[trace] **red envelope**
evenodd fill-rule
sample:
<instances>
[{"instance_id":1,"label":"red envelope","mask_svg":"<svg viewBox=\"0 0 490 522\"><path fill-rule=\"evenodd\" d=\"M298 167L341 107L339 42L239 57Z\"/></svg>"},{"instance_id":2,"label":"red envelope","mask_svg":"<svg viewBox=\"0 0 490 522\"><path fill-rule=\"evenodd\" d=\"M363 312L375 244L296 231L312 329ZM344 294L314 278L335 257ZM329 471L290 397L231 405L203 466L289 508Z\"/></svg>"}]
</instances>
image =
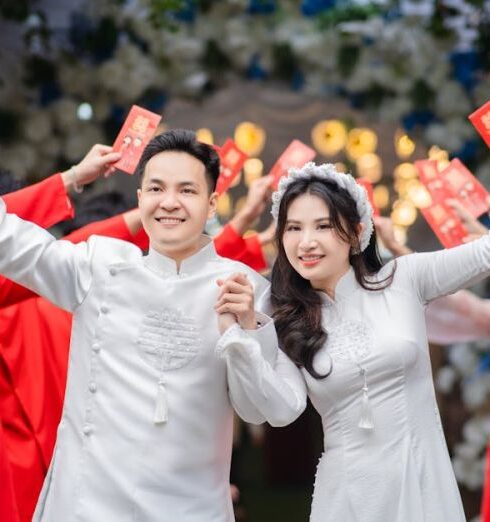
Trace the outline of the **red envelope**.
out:
<instances>
[{"instance_id":1,"label":"red envelope","mask_svg":"<svg viewBox=\"0 0 490 522\"><path fill-rule=\"evenodd\" d=\"M442 202L435 202L429 207L420 210L422 214L437 237L445 248L450 248L462 244L464 239L468 234L459 217L454 210L449 207Z\"/></svg>"},{"instance_id":2,"label":"red envelope","mask_svg":"<svg viewBox=\"0 0 490 522\"><path fill-rule=\"evenodd\" d=\"M428 190L434 202L443 202L450 198L454 198L455 194L449 191L447 186L438 171L437 162L436 160L417 160L414 164L418 171L420 181Z\"/></svg>"},{"instance_id":3,"label":"red envelope","mask_svg":"<svg viewBox=\"0 0 490 522\"><path fill-rule=\"evenodd\" d=\"M114 167L129 174L134 174L144 149L154 134L161 119L161 116L138 106L133 105L113 145L114 151L122 152L122 157L118 162L114 164Z\"/></svg>"},{"instance_id":4,"label":"red envelope","mask_svg":"<svg viewBox=\"0 0 490 522\"><path fill-rule=\"evenodd\" d=\"M222 147L215 147L220 157L220 174L217 183L216 192L220 195L226 192L243 167L244 163L248 159L248 155L238 148L234 141L232 139L228 139Z\"/></svg>"},{"instance_id":5,"label":"red envelope","mask_svg":"<svg viewBox=\"0 0 490 522\"><path fill-rule=\"evenodd\" d=\"M355 180L357 183L365 188L368 196L368 199L370 203L373 210L373 215L375 216L379 216L380 214L379 210L375 204L374 199L374 192L372 183L366 178L359 178Z\"/></svg>"},{"instance_id":6,"label":"red envelope","mask_svg":"<svg viewBox=\"0 0 490 522\"><path fill-rule=\"evenodd\" d=\"M273 178L272 187L275 191L281 177L287 175L288 168L295 167L301 167L316 156L315 150L309 147L300 141L298 140L293 140L284 151L274 165L269 173Z\"/></svg>"},{"instance_id":7,"label":"red envelope","mask_svg":"<svg viewBox=\"0 0 490 522\"><path fill-rule=\"evenodd\" d=\"M446 168L441 171L440 175L450 192L454 194L456 198L474 217L478 217L488 211L487 199L489 194L485 188L469 170L465 166L459 159L454 158Z\"/></svg>"},{"instance_id":8,"label":"red envelope","mask_svg":"<svg viewBox=\"0 0 490 522\"><path fill-rule=\"evenodd\" d=\"M486 143L490 148L490 101L489 101L474 112L469 116L469 119Z\"/></svg>"}]
</instances>

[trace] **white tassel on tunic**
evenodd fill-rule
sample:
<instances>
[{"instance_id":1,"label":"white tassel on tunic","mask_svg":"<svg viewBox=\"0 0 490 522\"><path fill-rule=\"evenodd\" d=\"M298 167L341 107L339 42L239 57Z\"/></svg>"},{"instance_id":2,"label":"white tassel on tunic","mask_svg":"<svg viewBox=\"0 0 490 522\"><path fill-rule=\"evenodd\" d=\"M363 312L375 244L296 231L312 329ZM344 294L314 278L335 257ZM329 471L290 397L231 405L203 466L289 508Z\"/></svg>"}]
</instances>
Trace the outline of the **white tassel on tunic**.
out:
<instances>
[{"instance_id":1,"label":"white tassel on tunic","mask_svg":"<svg viewBox=\"0 0 490 522\"><path fill-rule=\"evenodd\" d=\"M167 392L165 386L164 380L159 380L158 384L158 388L155 409L153 423L158 424L166 423L168 419L168 413Z\"/></svg>"},{"instance_id":2,"label":"white tassel on tunic","mask_svg":"<svg viewBox=\"0 0 490 522\"><path fill-rule=\"evenodd\" d=\"M362 387L363 394L361 408L361 413L359 423L358 425L361 429L370 430L374 429L374 424L372 408L369 400L368 391L366 372L365 368L361 368L361 374L364 379L363 389Z\"/></svg>"}]
</instances>

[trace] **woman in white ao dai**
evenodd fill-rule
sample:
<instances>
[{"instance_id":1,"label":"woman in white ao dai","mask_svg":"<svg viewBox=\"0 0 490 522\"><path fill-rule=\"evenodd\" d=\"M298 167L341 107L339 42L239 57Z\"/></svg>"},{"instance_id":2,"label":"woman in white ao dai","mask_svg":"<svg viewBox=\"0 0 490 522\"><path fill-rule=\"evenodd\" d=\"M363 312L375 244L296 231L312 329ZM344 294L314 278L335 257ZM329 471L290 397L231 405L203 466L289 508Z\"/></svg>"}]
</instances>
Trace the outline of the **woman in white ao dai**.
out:
<instances>
[{"instance_id":1,"label":"woman in white ao dai","mask_svg":"<svg viewBox=\"0 0 490 522\"><path fill-rule=\"evenodd\" d=\"M279 252L272 276L271 298L277 332L283 349L274 368L257 356L257 373L261 373L261 389L267 398L258 407L272 425L281 425L293 420L304 410L307 394L321 417L324 431L324 453L318 465L310 521L315 522L463 522L465 518L442 429L434 392L423 309L431 299L450 293L490 274L490 236L451 250L405 256L382 267L376 251L371 212L365 193L350 176L337 173L332 165L317 166L311 163L299 170L292 170L275 195L273 213L278 220L277 232ZM283 408L277 408L278 397L283 398ZM248 349L258 354L258 347L250 345Z\"/></svg>"}]
</instances>

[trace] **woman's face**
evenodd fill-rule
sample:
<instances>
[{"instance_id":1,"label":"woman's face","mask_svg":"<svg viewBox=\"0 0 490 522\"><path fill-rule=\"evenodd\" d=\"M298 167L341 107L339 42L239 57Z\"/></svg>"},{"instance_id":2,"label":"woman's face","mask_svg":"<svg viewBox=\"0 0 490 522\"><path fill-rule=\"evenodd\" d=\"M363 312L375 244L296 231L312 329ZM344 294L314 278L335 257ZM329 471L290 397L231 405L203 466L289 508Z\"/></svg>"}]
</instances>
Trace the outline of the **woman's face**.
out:
<instances>
[{"instance_id":1,"label":"woman's face","mask_svg":"<svg viewBox=\"0 0 490 522\"><path fill-rule=\"evenodd\" d=\"M330 289L335 285L339 278L347 272L350 266L349 260L350 244L340 237L331 222L329 210L325 202L318 196L306 193L297 197L290 203L287 214L287 219L282 241L287 258L294 269L304 278L310 281L314 288L323 290Z\"/></svg>"}]
</instances>

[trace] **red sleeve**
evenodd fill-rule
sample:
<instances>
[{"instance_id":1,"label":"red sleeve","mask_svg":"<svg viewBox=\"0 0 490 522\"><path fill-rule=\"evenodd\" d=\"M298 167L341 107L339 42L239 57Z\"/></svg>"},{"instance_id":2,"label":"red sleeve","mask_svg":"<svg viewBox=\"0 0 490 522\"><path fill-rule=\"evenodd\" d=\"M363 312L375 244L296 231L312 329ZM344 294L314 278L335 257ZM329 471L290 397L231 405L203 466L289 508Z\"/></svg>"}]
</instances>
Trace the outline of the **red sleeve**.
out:
<instances>
[{"instance_id":1,"label":"red sleeve","mask_svg":"<svg viewBox=\"0 0 490 522\"><path fill-rule=\"evenodd\" d=\"M220 232L214 239L214 242L217 253L221 256L236 260L240 260L242 255L246 252L246 245L245 241L235 230L230 224L226 224Z\"/></svg>"},{"instance_id":2,"label":"red sleeve","mask_svg":"<svg viewBox=\"0 0 490 522\"><path fill-rule=\"evenodd\" d=\"M490 440L488 445L487 452L486 471L484 481L484 487L482 503L482 522L490 522Z\"/></svg>"},{"instance_id":3,"label":"red sleeve","mask_svg":"<svg viewBox=\"0 0 490 522\"><path fill-rule=\"evenodd\" d=\"M0 488L0 520L7 522L19 522L19 515L16 503L12 476L9 459L7 453L6 446L3 434L3 429L0 421L0 482L2 485Z\"/></svg>"},{"instance_id":4,"label":"red sleeve","mask_svg":"<svg viewBox=\"0 0 490 522\"><path fill-rule=\"evenodd\" d=\"M33 222L44 228L48 228L66 219L73 218L74 214L74 210L66 191L60 174L55 174L40 182L2 196L7 208L7 212L16 214L23 219Z\"/></svg>"},{"instance_id":5,"label":"red sleeve","mask_svg":"<svg viewBox=\"0 0 490 522\"><path fill-rule=\"evenodd\" d=\"M0 308L7 307L11 305L16 304L32 297L37 297L37 294L26 288L0 275Z\"/></svg>"},{"instance_id":6,"label":"red sleeve","mask_svg":"<svg viewBox=\"0 0 490 522\"><path fill-rule=\"evenodd\" d=\"M125 240L131 242L132 236L126 225L122 214L103 220L91 223L74 231L62 239L76 243L86 241L91 235L97 235L115 238Z\"/></svg>"},{"instance_id":7,"label":"red sleeve","mask_svg":"<svg viewBox=\"0 0 490 522\"><path fill-rule=\"evenodd\" d=\"M267 265L257 234L246 238L241 237L230 224L226 224L219 234L214 239L215 247L218 254L225 257L242 262L255 270L259 271L265 269Z\"/></svg>"},{"instance_id":8,"label":"red sleeve","mask_svg":"<svg viewBox=\"0 0 490 522\"><path fill-rule=\"evenodd\" d=\"M246 250L241 260L241 261L257 271L260 271L266 269L268 265L263 252L262 246L260 243L258 233L253 235L245 238Z\"/></svg>"},{"instance_id":9,"label":"red sleeve","mask_svg":"<svg viewBox=\"0 0 490 522\"><path fill-rule=\"evenodd\" d=\"M148 236L143 228L141 228L139 232L132 236L131 237L130 241L137 246L142 250L145 251L149 249L149 240Z\"/></svg>"}]
</instances>

